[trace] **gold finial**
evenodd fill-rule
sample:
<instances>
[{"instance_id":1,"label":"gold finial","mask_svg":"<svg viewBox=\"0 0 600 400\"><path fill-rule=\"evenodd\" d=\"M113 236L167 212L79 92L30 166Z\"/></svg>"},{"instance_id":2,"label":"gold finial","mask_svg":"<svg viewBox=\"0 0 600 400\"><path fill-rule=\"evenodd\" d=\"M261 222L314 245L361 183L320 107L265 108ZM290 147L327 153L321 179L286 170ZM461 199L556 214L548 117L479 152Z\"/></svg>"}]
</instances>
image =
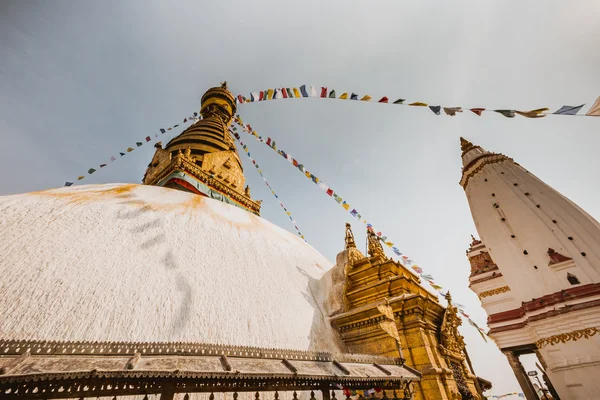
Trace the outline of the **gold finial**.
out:
<instances>
[{"instance_id":1,"label":"gold finial","mask_svg":"<svg viewBox=\"0 0 600 400\"><path fill-rule=\"evenodd\" d=\"M350 223L346 223L345 247L346 250L350 248L356 248L353 232L352 232Z\"/></svg>"},{"instance_id":2,"label":"gold finial","mask_svg":"<svg viewBox=\"0 0 600 400\"><path fill-rule=\"evenodd\" d=\"M445 299L447 300L449 305L453 304L452 303L452 299L450 293L450 291L447 291L445 295Z\"/></svg>"},{"instance_id":3,"label":"gold finial","mask_svg":"<svg viewBox=\"0 0 600 400\"><path fill-rule=\"evenodd\" d=\"M385 258L385 253L381 244L378 236L370 229L367 230L368 240L368 254L372 257L380 256Z\"/></svg>"},{"instance_id":4,"label":"gold finial","mask_svg":"<svg viewBox=\"0 0 600 400\"><path fill-rule=\"evenodd\" d=\"M467 140L462 137L460 137L461 149L464 153L465 152L469 150L473 147L474 147L473 143Z\"/></svg>"},{"instance_id":5,"label":"gold finial","mask_svg":"<svg viewBox=\"0 0 600 400\"><path fill-rule=\"evenodd\" d=\"M250 197L250 187L247 185L245 188L245 195L249 197Z\"/></svg>"},{"instance_id":6,"label":"gold finial","mask_svg":"<svg viewBox=\"0 0 600 400\"><path fill-rule=\"evenodd\" d=\"M222 83L221 81L221 88L226 89L227 89L227 81L223 81Z\"/></svg>"}]
</instances>

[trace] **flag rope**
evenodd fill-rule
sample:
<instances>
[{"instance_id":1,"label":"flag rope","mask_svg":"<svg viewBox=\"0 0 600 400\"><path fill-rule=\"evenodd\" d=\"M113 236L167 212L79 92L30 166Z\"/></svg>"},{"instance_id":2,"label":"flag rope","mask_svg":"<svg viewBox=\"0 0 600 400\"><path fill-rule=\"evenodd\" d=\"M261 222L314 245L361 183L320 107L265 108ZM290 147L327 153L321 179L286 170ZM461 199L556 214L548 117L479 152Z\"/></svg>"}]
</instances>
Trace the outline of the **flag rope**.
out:
<instances>
[{"instance_id":1,"label":"flag rope","mask_svg":"<svg viewBox=\"0 0 600 400\"><path fill-rule=\"evenodd\" d=\"M265 140L263 137L258 135L249 124L245 125L238 113L233 119L234 123L238 126L245 132L252 136L258 141L263 143L289 162L306 176L305 177L312 180L316 184L355 218L362 222L366 225L367 229L375 233L379 239L399 257L399 261L404 267L409 267L422 278L428 282L431 287L441 295L445 294L444 287L435 283L432 275L428 274L411 259L400 251L381 231L377 231L371 223L370 223L354 208L350 211L350 205L323 181L308 170L288 153L281 149L277 149L275 141L269 137ZM477 329L483 339L487 342L485 335L485 331L476 324L465 311L465 306L452 300L451 304L457 308L461 315L467 319L470 325ZM230 131L238 138L240 137L235 126Z\"/></svg>"},{"instance_id":2,"label":"flag rope","mask_svg":"<svg viewBox=\"0 0 600 400\"><path fill-rule=\"evenodd\" d=\"M202 117L195 111L192 116L184 118L182 124L193 121L196 122ZM151 136L146 136L142 141L136 142L136 147L141 147L145 142L147 143L153 140ZM176 124L168 128L160 128L159 131L161 135L180 126ZM135 150L135 148L130 146L124 151L119 152L120 156L122 157L131 152ZM88 175L92 175L97 170L91 167L88 171ZM113 154L109 159L111 164L117 160L117 159ZM77 176L77 182L83 179L87 176L83 175ZM74 182L67 181L64 186L73 186ZM107 166L107 162L102 164L100 164L99 168L103 168ZM159 138L158 133L155 133L154 138Z\"/></svg>"},{"instance_id":3,"label":"flag rope","mask_svg":"<svg viewBox=\"0 0 600 400\"><path fill-rule=\"evenodd\" d=\"M458 106L448 107L437 105L431 105L425 102L417 101L406 104L407 99L399 98L391 103L387 96L383 96L380 100L376 101L378 103L429 108L436 115L440 115L442 110L446 115L453 116L466 110L469 110L479 116L484 112L494 112L502 115L508 118L514 118L517 114L527 118L540 118L549 115L590 116L600 117L600 96L594 103L585 115L577 114L585 105L585 103L578 106L571 106L565 105L553 113L547 107L524 111L513 109L490 109L482 107L465 108ZM301 85L303 86L290 88L271 88L263 91L251 92L249 98L238 94L235 99L236 103L240 104L272 100L298 98L318 98L342 100L352 100L369 102L374 98L369 95L360 96L353 92L346 92L337 97L335 89L330 90L326 87L319 87L311 85L307 89L306 85Z\"/></svg>"},{"instance_id":4,"label":"flag rope","mask_svg":"<svg viewBox=\"0 0 600 400\"><path fill-rule=\"evenodd\" d=\"M291 214L280 199L280 198L269 183L263 174L256 160L252 158L247 146L243 143L240 137L237 133L230 129L230 133L233 134L236 139L240 144L248 157L262 178L265 184L271 192L271 193L279 203L282 208L294 226L297 232L298 236L308 243L304 236L299 229L296 222L293 218Z\"/></svg>"}]
</instances>

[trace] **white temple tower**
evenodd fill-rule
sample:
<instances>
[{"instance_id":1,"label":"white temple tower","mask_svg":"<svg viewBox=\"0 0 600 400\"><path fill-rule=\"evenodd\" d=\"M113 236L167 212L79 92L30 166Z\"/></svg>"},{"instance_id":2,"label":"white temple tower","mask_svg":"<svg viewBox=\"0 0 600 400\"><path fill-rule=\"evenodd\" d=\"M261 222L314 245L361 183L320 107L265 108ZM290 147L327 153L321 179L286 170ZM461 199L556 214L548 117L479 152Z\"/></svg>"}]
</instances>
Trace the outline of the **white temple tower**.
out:
<instances>
[{"instance_id":1,"label":"white temple tower","mask_svg":"<svg viewBox=\"0 0 600 400\"><path fill-rule=\"evenodd\" d=\"M582 209L505 155L489 152L461 138L463 172L460 184L464 188L481 241L475 239L467 252L471 265L470 287L479 297L488 315L489 334L507 357L528 399L535 399L531 384L518 359L519 355L536 352L555 390L562 399L600 399L600 224Z\"/></svg>"}]
</instances>

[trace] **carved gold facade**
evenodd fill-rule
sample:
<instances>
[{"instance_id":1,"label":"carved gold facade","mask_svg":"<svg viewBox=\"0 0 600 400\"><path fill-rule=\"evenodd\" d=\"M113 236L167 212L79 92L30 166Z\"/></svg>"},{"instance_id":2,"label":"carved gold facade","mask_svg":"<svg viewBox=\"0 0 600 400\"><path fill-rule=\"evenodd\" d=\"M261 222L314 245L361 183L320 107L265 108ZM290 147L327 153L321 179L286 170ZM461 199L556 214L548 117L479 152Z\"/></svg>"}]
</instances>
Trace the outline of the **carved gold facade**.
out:
<instances>
[{"instance_id":1,"label":"carved gold facade","mask_svg":"<svg viewBox=\"0 0 600 400\"><path fill-rule=\"evenodd\" d=\"M220 87L211 88L203 95L200 113L202 118L172 140L163 148L160 142L156 144L156 150L153 158L147 169L143 180L143 184L162 186L190 192L209 197L240 207L259 216L260 210L260 201L251 200L249 188L245 186L245 179L241 162L233 139L228 130L236 111L235 97L227 90L226 82Z\"/></svg>"},{"instance_id":2,"label":"carved gold facade","mask_svg":"<svg viewBox=\"0 0 600 400\"><path fill-rule=\"evenodd\" d=\"M439 303L436 296L430 293L420 285L420 279L398 262L386 257L377 236L368 233L368 256L364 256L354 245L354 238L348 225L346 231L346 250L338 254L336 268L331 277L340 289L332 292L331 322L351 352L392 356L401 355L409 366L421 372L424 377L415 389L415 399L439 400L446 399L482 399L481 387L468 362L464 341L457 329L461 323L456 308L450 305L446 308Z\"/></svg>"}]
</instances>

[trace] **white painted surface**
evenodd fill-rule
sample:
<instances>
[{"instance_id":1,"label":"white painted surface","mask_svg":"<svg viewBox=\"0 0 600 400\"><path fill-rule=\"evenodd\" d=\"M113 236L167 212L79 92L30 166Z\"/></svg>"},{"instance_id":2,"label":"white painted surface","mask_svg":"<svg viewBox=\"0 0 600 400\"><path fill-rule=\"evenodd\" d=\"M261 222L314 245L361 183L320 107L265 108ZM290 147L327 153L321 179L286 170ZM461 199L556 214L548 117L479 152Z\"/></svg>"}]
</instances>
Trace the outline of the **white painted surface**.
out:
<instances>
[{"instance_id":1,"label":"white painted surface","mask_svg":"<svg viewBox=\"0 0 600 400\"><path fill-rule=\"evenodd\" d=\"M292 234L241 209L213 200L174 190L149 186L112 184L81 186L10 196L0 197L0 337L6 339L129 341L187 341L295 349L339 351L338 339L322 311L323 297L328 290L317 282L332 264L313 248Z\"/></svg>"}]
</instances>

